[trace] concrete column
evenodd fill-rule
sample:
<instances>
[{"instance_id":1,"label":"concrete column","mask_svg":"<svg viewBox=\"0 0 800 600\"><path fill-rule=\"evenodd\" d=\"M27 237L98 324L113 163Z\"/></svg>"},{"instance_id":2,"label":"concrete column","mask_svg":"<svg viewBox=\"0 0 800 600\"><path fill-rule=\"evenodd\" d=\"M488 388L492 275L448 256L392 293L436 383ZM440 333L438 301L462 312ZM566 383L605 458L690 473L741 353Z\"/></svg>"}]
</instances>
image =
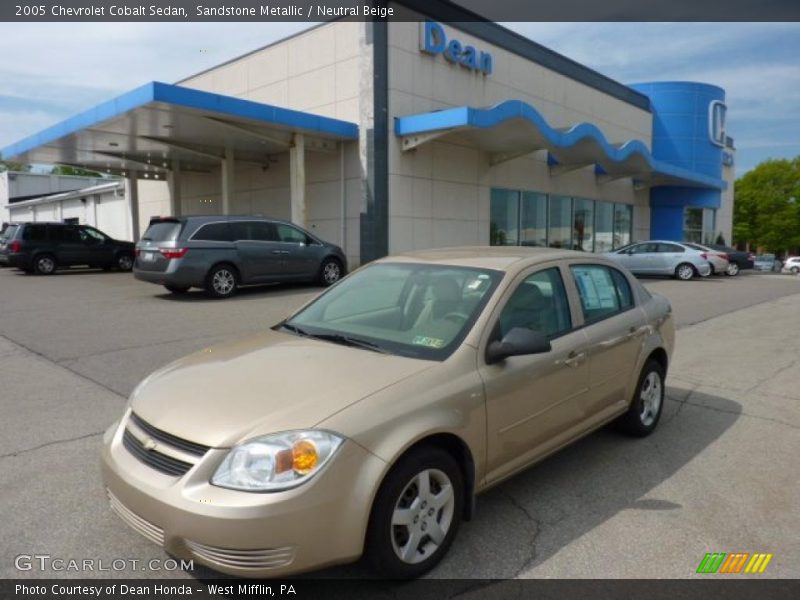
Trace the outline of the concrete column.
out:
<instances>
[{"instance_id":1,"label":"concrete column","mask_svg":"<svg viewBox=\"0 0 800 600\"><path fill-rule=\"evenodd\" d=\"M138 185L138 180L136 172L129 172L127 180L128 183L127 188L127 193L130 216L131 216L132 238L134 242L138 241L140 236L139 229L139 208Z\"/></svg>"},{"instance_id":2,"label":"concrete column","mask_svg":"<svg viewBox=\"0 0 800 600\"><path fill-rule=\"evenodd\" d=\"M303 134L297 133L293 135L293 143L290 149L290 187L291 209L291 221L303 227L306 227L306 189L305 166L305 147Z\"/></svg>"},{"instance_id":3,"label":"concrete column","mask_svg":"<svg viewBox=\"0 0 800 600\"><path fill-rule=\"evenodd\" d=\"M222 214L226 215L230 214L230 207L233 200L235 185L235 163L232 149L226 149L222 163Z\"/></svg>"},{"instance_id":4,"label":"concrete column","mask_svg":"<svg viewBox=\"0 0 800 600\"><path fill-rule=\"evenodd\" d=\"M181 216L182 212L181 185L181 175L179 162L175 161L172 170L167 175L167 181L169 189L170 199L170 208L171 216Z\"/></svg>"}]
</instances>

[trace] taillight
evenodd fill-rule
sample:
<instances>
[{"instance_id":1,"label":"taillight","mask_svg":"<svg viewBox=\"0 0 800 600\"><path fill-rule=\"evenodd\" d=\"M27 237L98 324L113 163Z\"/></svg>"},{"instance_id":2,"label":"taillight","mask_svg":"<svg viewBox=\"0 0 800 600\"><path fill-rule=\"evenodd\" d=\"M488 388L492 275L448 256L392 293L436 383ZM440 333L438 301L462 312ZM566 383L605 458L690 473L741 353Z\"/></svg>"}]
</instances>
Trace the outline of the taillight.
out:
<instances>
[{"instance_id":1,"label":"taillight","mask_svg":"<svg viewBox=\"0 0 800 600\"><path fill-rule=\"evenodd\" d=\"M163 248L159 250L163 256L168 259L176 259L184 257L188 251L188 248L168 249Z\"/></svg>"},{"instance_id":2,"label":"taillight","mask_svg":"<svg viewBox=\"0 0 800 600\"><path fill-rule=\"evenodd\" d=\"M22 244L19 240L15 240L10 243L9 248L10 252L12 253L16 253L21 252L22 248Z\"/></svg>"},{"instance_id":3,"label":"taillight","mask_svg":"<svg viewBox=\"0 0 800 600\"><path fill-rule=\"evenodd\" d=\"M748 261L754 261L755 259L755 254L754 256L751 252L749 255L748 253Z\"/></svg>"},{"instance_id":4,"label":"taillight","mask_svg":"<svg viewBox=\"0 0 800 600\"><path fill-rule=\"evenodd\" d=\"M699 255L703 258L701 259L707 260L708 258L707 254L705 253L701 253L701 255Z\"/></svg>"},{"instance_id":5,"label":"taillight","mask_svg":"<svg viewBox=\"0 0 800 600\"><path fill-rule=\"evenodd\" d=\"M138 248L139 247L135 248L135 256L140 256L141 250L142 249Z\"/></svg>"},{"instance_id":6,"label":"taillight","mask_svg":"<svg viewBox=\"0 0 800 600\"><path fill-rule=\"evenodd\" d=\"M719 253L718 255L722 258L726 260L730 261L729 255L726 253Z\"/></svg>"}]
</instances>

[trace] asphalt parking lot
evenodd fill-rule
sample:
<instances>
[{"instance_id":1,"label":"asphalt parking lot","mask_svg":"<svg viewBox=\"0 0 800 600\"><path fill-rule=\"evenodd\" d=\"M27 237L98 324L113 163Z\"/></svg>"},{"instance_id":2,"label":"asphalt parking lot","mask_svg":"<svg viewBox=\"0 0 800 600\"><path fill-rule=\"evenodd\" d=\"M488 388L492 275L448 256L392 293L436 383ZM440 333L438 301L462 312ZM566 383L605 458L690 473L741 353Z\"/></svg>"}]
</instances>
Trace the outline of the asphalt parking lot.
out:
<instances>
[{"instance_id":1,"label":"asphalt parking lot","mask_svg":"<svg viewBox=\"0 0 800 600\"><path fill-rule=\"evenodd\" d=\"M675 357L668 380L668 399L659 429L650 438L635 441L601 430L479 498L477 518L466 525L433 577L691 577L705 552L774 552L766 577L798 577L800 561L800 467L800 389L796 384L800 358L797 314L800 307L800 277L749 273L737 278L713 278L688 282L658 279L645 280L645 286L671 298L679 330ZM45 554L67 558L166 558L160 550L130 530L107 508L99 478L98 449L102 433L120 414L127 395L147 373L189 352L270 326L321 291L313 286L277 286L246 289L229 301L210 300L198 292L180 298L125 274L75 270L41 278L2 268L0 278L0 510L5 517L0 548L0 578L20 576L13 563L18 554ZM103 576L189 576L180 572L120 572ZM323 571L327 576L361 576L359 565ZM82 573L30 572L24 576L78 576Z\"/></svg>"}]
</instances>

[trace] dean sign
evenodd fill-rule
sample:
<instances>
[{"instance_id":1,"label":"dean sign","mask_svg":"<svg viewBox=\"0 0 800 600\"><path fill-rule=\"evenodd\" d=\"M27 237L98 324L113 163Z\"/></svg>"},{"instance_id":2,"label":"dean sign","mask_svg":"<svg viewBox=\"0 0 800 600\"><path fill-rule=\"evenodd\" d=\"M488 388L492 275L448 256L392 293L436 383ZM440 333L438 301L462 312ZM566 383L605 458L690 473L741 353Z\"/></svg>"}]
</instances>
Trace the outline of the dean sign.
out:
<instances>
[{"instance_id":1,"label":"dean sign","mask_svg":"<svg viewBox=\"0 0 800 600\"><path fill-rule=\"evenodd\" d=\"M448 39L443 26L439 23L430 21L422 23L421 50L432 55L443 54L448 61L455 63L474 71L487 75L492 73L493 67L493 59L490 53L476 50L474 46L462 44L458 39Z\"/></svg>"}]
</instances>

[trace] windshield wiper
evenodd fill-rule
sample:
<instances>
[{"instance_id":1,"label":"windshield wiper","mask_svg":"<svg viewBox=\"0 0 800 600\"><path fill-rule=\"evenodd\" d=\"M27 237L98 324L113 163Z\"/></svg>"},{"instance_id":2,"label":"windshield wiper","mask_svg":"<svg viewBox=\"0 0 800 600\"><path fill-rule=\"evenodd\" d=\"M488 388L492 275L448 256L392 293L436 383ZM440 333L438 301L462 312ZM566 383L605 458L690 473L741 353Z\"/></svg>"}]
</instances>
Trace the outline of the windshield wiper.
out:
<instances>
[{"instance_id":1,"label":"windshield wiper","mask_svg":"<svg viewBox=\"0 0 800 600\"><path fill-rule=\"evenodd\" d=\"M284 322L281 327L286 329L301 336L339 344L354 347L365 349L381 353L388 354L389 352L375 343L341 334L335 333L312 333L296 326Z\"/></svg>"},{"instance_id":2,"label":"windshield wiper","mask_svg":"<svg viewBox=\"0 0 800 600\"><path fill-rule=\"evenodd\" d=\"M279 327L286 329L304 337L308 337L310 334L304 330L294 325L289 324L284 322Z\"/></svg>"}]
</instances>

